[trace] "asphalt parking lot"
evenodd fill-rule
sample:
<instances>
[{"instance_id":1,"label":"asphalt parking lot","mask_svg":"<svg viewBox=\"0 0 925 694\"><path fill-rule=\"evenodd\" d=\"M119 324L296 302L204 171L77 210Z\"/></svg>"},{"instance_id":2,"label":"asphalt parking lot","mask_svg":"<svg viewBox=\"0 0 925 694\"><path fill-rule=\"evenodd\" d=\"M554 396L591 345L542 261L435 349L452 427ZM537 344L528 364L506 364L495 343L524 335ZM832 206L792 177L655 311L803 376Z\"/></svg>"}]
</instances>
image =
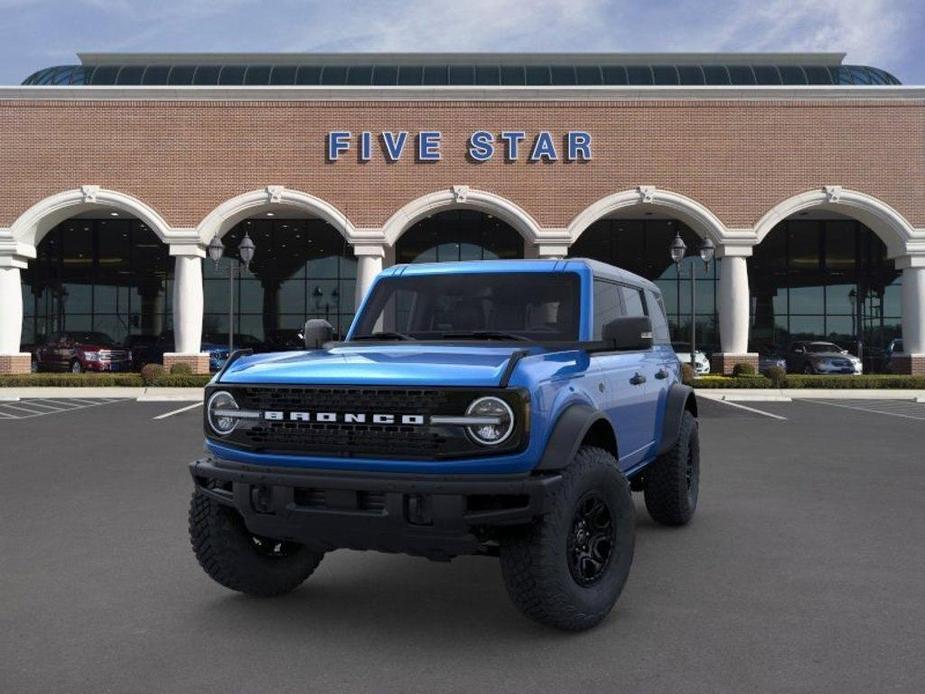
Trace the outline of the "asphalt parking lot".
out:
<instances>
[{"instance_id":1,"label":"asphalt parking lot","mask_svg":"<svg viewBox=\"0 0 925 694\"><path fill-rule=\"evenodd\" d=\"M186 515L191 485L185 464L201 451L200 408L181 404L111 401L29 417L0 405L3 476L0 501L0 692L515 692L920 692L925 690L925 454L925 403L748 403L775 418L724 403L702 402L703 475L699 513L687 529L655 527L639 502L636 556L628 584L612 616L596 630L577 635L554 632L523 619L508 601L495 559L463 557L445 565L415 558L343 551L330 554L306 585L284 599L262 600L236 595L211 582L195 563L187 540ZM26 400L11 404L22 409L51 410Z\"/></svg>"}]
</instances>

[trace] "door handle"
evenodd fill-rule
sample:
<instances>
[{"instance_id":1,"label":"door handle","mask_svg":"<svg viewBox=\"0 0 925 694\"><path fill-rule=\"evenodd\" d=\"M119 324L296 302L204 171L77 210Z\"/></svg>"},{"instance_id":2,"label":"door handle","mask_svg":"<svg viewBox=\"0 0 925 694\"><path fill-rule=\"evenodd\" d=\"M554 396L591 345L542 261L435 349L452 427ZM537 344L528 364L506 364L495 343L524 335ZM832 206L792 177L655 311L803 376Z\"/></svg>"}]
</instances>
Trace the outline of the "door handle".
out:
<instances>
[{"instance_id":1,"label":"door handle","mask_svg":"<svg viewBox=\"0 0 925 694\"><path fill-rule=\"evenodd\" d=\"M668 377L669 373L666 369L662 368L654 375L656 379L662 380Z\"/></svg>"},{"instance_id":2,"label":"door handle","mask_svg":"<svg viewBox=\"0 0 925 694\"><path fill-rule=\"evenodd\" d=\"M646 377L638 372L629 380L632 385L640 385L646 382Z\"/></svg>"}]
</instances>

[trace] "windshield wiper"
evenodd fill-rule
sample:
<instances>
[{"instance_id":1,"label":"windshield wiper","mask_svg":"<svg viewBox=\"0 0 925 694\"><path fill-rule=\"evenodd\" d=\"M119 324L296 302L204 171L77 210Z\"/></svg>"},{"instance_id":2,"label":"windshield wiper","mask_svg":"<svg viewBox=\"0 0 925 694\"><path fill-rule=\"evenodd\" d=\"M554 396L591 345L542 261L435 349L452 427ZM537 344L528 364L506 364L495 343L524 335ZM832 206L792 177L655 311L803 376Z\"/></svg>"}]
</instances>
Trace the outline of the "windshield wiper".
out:
<instances>
[{"instance_id":1,"label":"windshield wiper","mask_svg":"<svg viewBox=\"0 0 925 694\"><path fill-rule=\"evenodd\" d=\"M521 335L501 331L487 330L477 330L475 331L445 332L441 334L441 339L476 339L499 340L530 341L530 339Z\"/></svg>"},{"instance_id":2,"label":"windshield wiper","mask_svg":"<svg viewBox=\"0 0 925 694\"><path fill-rule=\"evenodd\" d=\"M371 334L357 336L353 337L351 341L368 340L400 340L404 341L409 340L416 340L413 336L397 332L376 332Z\"/></svg>"}]
</instances>

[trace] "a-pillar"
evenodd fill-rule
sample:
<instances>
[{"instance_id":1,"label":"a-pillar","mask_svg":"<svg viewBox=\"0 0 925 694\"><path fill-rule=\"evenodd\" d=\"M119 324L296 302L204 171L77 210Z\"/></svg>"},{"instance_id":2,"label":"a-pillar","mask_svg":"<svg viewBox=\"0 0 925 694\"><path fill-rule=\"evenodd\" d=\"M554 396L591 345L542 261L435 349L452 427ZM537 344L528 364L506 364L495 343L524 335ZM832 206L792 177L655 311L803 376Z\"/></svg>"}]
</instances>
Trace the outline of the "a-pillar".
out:
<instances>
[{"instance_id":1,"label":"a-pillar","mask_svg":"<svg viewBox=\"0 0 925 694\"><path fill-rule=\"evenodd\" d=\"M895 267L902 270L902 325L903 353L891 357L891 370L895 373L918 375L925 375L925 256L918 255L895 258Z\"/></svg>"},{"instance_id":2,"label":"a-pillar","mask_svg":"<svg viewBox=\"0 0 925 694\"><path fill-rule=\"evenodd\" d=\"M750 364L757 373L759 358L758 353L748 353L750 295L747 260L752 254L752 247L747 245L740 246L721 246L717 248L720 275L719 279L718 296L719 330L720 352L713 354L711 360L711 371L725 375L731 374L735 365L741 363Z\"/></svg>"},{"instance_id":3,"label":"a-pillar","mask_svg":"<svg viewBox=\"0 0 925 694\"><path fill-rule=\"evenodd\" d=\"M175 257L173 303L173 319L175 343L175 352L164 354L164 365L168 370L174 364L183 363L188 364L194 373L203 374L209 373L209 354L201 352L201 341L204 300L203 295L202 260L205 256L205 247L200 244L171 244L170 254Z\"/></svg>"},{"instance_id":4,"label":"a-pillar","mask_svg":"<svg viewBox=\"0 0 925 694\"><path fill-rule=\"evenodd\" d=\"M357 266L355 305L358 310L375 277L382 271L385 254L385 246L378 244L354 245L353 249L358 261Z\"/></svg>"},{"instance_id":5,"label":"a-pillar","mask_svg":"<svg viewBox=\"0 0 925 694\"><path fill-rule=\"evenodd\" d=\"M7 374L29 373L31 369L31 354L21 351L23 312L21 281L21 270L27 268L28 257L35 257L34 249L27 249L20 244L2 239L0 244L0 375Z\"/></svg>"}]
</instances>

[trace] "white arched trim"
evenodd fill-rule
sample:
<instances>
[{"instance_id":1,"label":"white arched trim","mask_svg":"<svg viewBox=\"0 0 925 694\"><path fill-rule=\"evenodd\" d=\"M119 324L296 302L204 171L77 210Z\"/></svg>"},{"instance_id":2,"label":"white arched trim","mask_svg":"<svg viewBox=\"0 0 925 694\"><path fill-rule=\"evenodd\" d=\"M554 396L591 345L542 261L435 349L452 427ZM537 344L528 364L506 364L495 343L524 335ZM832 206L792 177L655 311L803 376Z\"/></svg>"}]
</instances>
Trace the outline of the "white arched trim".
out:
<instances>
[{"instance_id":1,"label":"white arched trim","mask_svg":"<svg viewBox=\"0 0 925 694\"><path fill-rule=\"evenodd\" d=\"M392 215L383 226L386 244L393 245L407 229L418 221L432 214L451 209L472 209L491 214L507 223L520 233L527 243L536 243L539 238L539 226L535 219L519 206L507 199L497 195L465 186L454 186L449 189L433 192L418 198L406 204Z\"/></svg>"},{"instance_id":2,"label":"white arched trim","mask_svg":"<svg viewBox=\"0 0 925 694\"><path fill-rule=\"evenodd\" d=\"M333 205L310 194L280 186L268 186L263 189L251 191L237 196L222 203L208 214L196 228L202 242L207 245L215 235L222 236L239 222L249 217L271 211L275 212L281 207L289 207L325 220L338 230L349 242L355 236L355 228L343 213Z\"/></svg>"},{"instance_id":3,"label":"white arched trim","mask_svg":"<svg viewBox=\"0 0 925 694\"><path fill-rule=\"evenodd\" d=\"M906 243L914 237L915 231L912 225L896 210L881 200L872 196L838 186L826 186L819 189L808 191L789 198L779 203L764 215L754 228L759 244L778 223L791 216L809 208L822 209L838 213L858 220L875 232L887 246L890 255L897 255L904 252Z\"/></svg>"},{"instance_id":4,"label":"white arched trim","mask_svg":"<svg viewBox=\"0 0 925 694\"><path fill-rule=\"evenodd\" d=\"M651 186L640 186L635 189L627 190L604 197L587 207L574 218L567 227L568 235L572 243L593 223L623 209L637 207L641 212L651 207L659 208L670 213L685 223L702 236L711 238L717 244L723 243L727 235L726 228L716 215L703 205L683 195Z\"/></svg>"},{"instance_id":5,"label":"white arched trim","mask_svg":"<svg viewBox=\"0 0 925 694\"><path fill-rule=\"evenodd\" d=\"M151 207L130 195L92 185L85 185L77 189L66 191L47 197L26 210L13 224L10 230L15 241L35 247L53 227L71 217L86 212L104 209L115 209L139 219L152 229L163 242L169 242L170 229L166 221Z\"/></svg>"}]
</instances>

